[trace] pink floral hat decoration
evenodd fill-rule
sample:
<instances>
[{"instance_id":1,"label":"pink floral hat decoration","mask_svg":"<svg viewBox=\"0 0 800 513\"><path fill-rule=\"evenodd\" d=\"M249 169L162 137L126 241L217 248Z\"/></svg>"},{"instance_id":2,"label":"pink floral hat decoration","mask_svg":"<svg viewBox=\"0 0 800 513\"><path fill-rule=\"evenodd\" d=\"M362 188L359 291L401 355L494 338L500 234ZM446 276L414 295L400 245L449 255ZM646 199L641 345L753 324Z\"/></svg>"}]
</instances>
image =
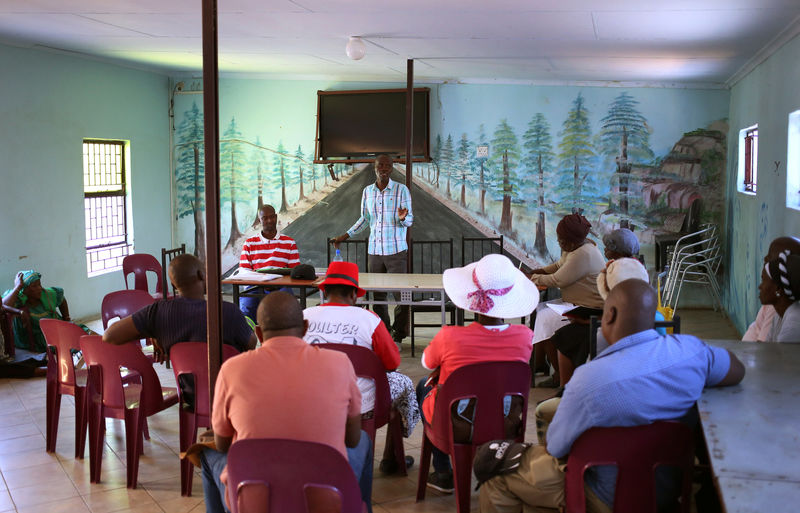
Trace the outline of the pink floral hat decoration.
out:
<instances>
[{"instance_id":1,"label":"pink floral hat decoration","mask_svg":"<svg viewBox=\"0 0 800 513\"><path fill-rule=\"evenodd\" d=\"M445 291L456 306L468 311L498 318L507 318L522 317L530 314L538 304L539 292L536 286L503 255L491 254L484 257L479 261L463 267L444 270L443 283Z\"/></svg>"}]
</instances>

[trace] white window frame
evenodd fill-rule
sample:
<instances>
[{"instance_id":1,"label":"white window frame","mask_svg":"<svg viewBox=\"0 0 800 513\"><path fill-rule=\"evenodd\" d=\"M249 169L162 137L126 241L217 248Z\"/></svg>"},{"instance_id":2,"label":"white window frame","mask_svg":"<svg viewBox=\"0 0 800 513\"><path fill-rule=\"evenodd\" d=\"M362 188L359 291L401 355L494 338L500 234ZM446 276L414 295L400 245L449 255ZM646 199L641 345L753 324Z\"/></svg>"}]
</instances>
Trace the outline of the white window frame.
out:
<instances>
[{"instance_id":1,"label":"white window frame","mask_svg":"<svg viewBox=\"0 0 800 513\"><path fill-rule=\"evenodd\" d=\"M787 145L787 153L786 172L787 176L786 189L786 206L795 210L800 210L800 109L792 112L788 116Z\"/></svg>"},{"instance_id":2,"label":"white window frame","mask_svg":"<svg viewBox=\"0 0 800 513\"><path fill-rule=\"evenodd\" d=\"M133 252L132 216L129 185L130 181L130 150L128 141L85 138L82 142L82 168L84 199L87 274L90 278L122 269L122 259ZM118 181L114 176L118 168L121 175ZM112 156L106 151L119 148L119 154L114 150Z\"/></svg>"},{"instance_id":3,"label":"white window frame","mask_svg":"<svg viewBox=\"0 0 800 513\"><path fill-rule=\"evenodd\" d=\"M738 192L749 195L757 195L758 167L758 125L756 124L739 131L739 136L738 153L739 151L738 165L737 188ZM751 143L747 136L755 131L755 139L752 143L752 148L750 152L751 174L751 180L749 183L745 181L747 177L747 171L746 167L748 162L747 153L747 146Z\"/></svg>"}]
</instances>

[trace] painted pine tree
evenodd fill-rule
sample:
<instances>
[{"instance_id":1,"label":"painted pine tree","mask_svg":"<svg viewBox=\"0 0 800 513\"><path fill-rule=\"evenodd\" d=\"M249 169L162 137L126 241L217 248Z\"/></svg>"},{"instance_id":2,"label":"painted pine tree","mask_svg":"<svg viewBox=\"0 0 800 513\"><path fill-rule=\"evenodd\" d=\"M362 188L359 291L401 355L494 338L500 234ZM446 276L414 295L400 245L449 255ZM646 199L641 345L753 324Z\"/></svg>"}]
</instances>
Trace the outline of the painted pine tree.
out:
<instances>
[{"instance_id":1,"label":"painted pine tree","mask_svg":"<svg viewBox=\"0 0 800 513\"><path fill-rule=\"evenodd\" d=\"M309 168L310 174L310 178L309 180L312 184L312 193L316 192L317 190L316 182L318 170L317 169L318 166L314 164L310 164Z\"/></svg>"},{"instance_id":2,"label":"painted pine tree","mask_svg":"<svg viewBox=\"0 0 800 513\"><path fill-rule=\"evenodd\" d=\"M534 249L539 255L546 259L550 257L546 242L546 232L545 225L547 208L545 206L545 195L550 189L544 185L552 183L553 165L554 156L550 126L545 117L542 113L536 113L528 124L528 128L523 136L523 142L524 154L522 162L524 168L528 170L528 174L532 179L527 182L536 186L530 188L537 195L537 201L529 203L529 207L536 207L537 215Z\"/></svg>"},{"instance_id":3,"label":"painted pine tree","mask_svg":"<svg viewBox=\"0 0 800 513\"><path fill-rule=\"evenodd\" d=\"M252 172L251 173L254 179L254 183L257 193L257 207L251 227L255 228L260 227L259 212L264 203L264 184L267 168L266 153L262 146L259 138L257 136L256 141L251 153L250 162Z\"/></svg>"},{"instance_id":4,"label":"painted pine tree","mask_svg":"<svg viewBox=\"0 0 800 513\"><path fill-rule=\"evenodd\" d=\"M457 180L460 185L460 198L459 203L461 207L466 207L466 191L467 185L473 174L471 166L472 162L471 156L474 152L473 145L469 140L467 134L463 133L458 144L457 153L457 164L458 176Z\"/></svg>"},{"instance_id":5,"label":"painted pine tree","mask_svg":"<svg viewBox=\"0 0 800 513\"><path fill-rule=\"evenodd\" d=\"M587 180L596 156L592 141L591 129L587 110L581 93L575 99L559 134L561 138L559 145L558 162L559 178L556 191L562 213L570 213L575 210L589 209L595 200L596 191L591 182Z\"/></svg>"},{"instance_id":6,"label":"painted pine tree","mask_svg":"<svg viewBox=\"0 0 800 513\"><path fill-rule=\"evenodd\" d=\"M429 167L428 182L438 188L439 184L438 175L439 177L439 170L442 163L441 162L442 147L443 145L441 134L437 134L433 153L432 157L436 165L433 168ZM432 176L431 171L435 172Z\"/></svg>"},{"instance_id":7,"label":"painted pine tree","mask_svg":"<svg viewBox=\"0 0 800 513\"><path fill-rule=\"evenodd\" d=\"M177 199L176 197L177 214L180 219L192 214L194 223L194 254L201 260L205 261L205 248L204 223L202 213L204 209L204 134L203 115L199 110L195 101L191 108L185 112L183 120L177 129L176 162L175 175Z\"/></svg>"},{"instance_id":8,"label":"painted pine tree","mask_svg":"<svg viewBox=\"0 0 800 513\"><path fill-rule=\"evenodd\" d=\"M273 169L274 173L273 177L275 183L280 185L281 193L281 205L278 213L284 213L288 211L288 206L286 189L287 185L286 174L286 168L288 161L286 154L286 150L281 140L280 140L278 146L273 158Z\"/></svg>"},{"instance_id":9,"label":"painted pine tree","mask_svg":"<svg viewBox=\"0 0 800 513\"><path fill-rule=\"evenodd\" d=\"M649 142L650 128L645 117L636 109L639 102L627 92L622 92L613 100L606 115L601 121L601 128L597 136L597 146L601 154L610 159L614 158L616 170L612 177L612 184L617 184L617 192L611 194L612 203L616 203L621 227L629 227L630 205L638 200L637 211L643 207L640 195L635 192L640 189L641 183L632 183L630 172L634 165L650 165L655 157Z\"/></svg>"},{"instance_id":10,"label":"painted pine tree","mask_svg":"<svg viewBox=\"0 0 800 513\"><path fill-rule=\"evenodd\" d=\"M485 165L488 157L479 157L475 156L479 169L479 178L478 182L479 190L479 211L481 215L486 215L485 204L485 199L487 188L487 183L485 177ZM484 124L480 124L478 136L478 145L488 146L488 139L486 135Z\"/></svg>"},{"instance_id":11,"label":"painted pine tree","mask_svg":"<svg viewBox=\"0 0 800 513\"><path fill-rule=\"evenodd\" d=\"M223 137L220 141L220 178L221 190L220 199L222 203L230 202L231 224L229 238L224 247L233 246L242 235L238 226L237 213L237 200L245 198L247 194L247 175L243 136L236 125L235 118L232 117L230 124L223 134Z\"/></svg>"},{"instance_id":12,"label":"painted pine tree","mask_svg":"<svg viewBox=\"0 0 800 513\"><path fill-rule=\"evenodd\" d=\"M446 185L446 196L448 200L452 199L451 194L451 177L455 163L455 158L452 135L448 135L442 147L440 154L440 165L441 171L445 173L447 178Z\"/></svg>"},{"instance_id":13,"label":"painted pine tree","mask_svg":"<svg viewBox=\"0 0 800 513\"><path fill-rule=\"evenodd\" d=\"M299 191L298 202L305 199L304 188L304 182L308 178L304 179L303 169L305 166L304 158L305 158L301 145L298 145L295 155L296 160L295 163L295 171L293 183L294 182L299 185Z\"/></svg>"},{"instance_id":14,"label":"painted pine tree","mask_svg":"<svg viewBox=\"0 0 800 513\"><path fill-rule=\"evenodd\" d=\"M493 196L502 198L502 205L500 222L498 228L502 232L512 236L513 231L511 205L514 198L518 195L517 188L520 182L517 173L520 156L519 142L516 135L506 119L502 119L495 130L491 144L492 150L492 156L489 160L491 175L491 181L493 185Z\"/></svg>"}]
</instances>

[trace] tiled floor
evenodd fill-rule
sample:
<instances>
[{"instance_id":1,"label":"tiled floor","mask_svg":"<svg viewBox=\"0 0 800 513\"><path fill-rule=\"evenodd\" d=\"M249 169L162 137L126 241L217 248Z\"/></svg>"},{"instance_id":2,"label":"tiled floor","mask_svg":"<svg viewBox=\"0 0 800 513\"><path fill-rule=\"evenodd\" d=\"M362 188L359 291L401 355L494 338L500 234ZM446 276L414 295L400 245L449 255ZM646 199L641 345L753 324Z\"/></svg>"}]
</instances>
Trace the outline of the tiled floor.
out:
<instances>
[{"instance_id":1,"label":"tiled floor","mask_svg":"<svg viewBox=\"0 0 800 513\"><path fill-rule=\"evenodd\" d=\"M35 378L28 380L0 380L0 512L15 511L27 513L134 512L139 513L162 512L175 513L204 511L200 475L195 478L192 498L181 497L179 483L178 442L178 419L176 407L152 416L149 421L151 440L145 444L139 472L139 488L129 491L125 486L124 429L120 420L108 420L101 484L89 484L88 451L85 460L74 459L74 401L66 395L62 401L56 454L45 453L45 378ZM422 512L455 511L455 498L429 489L425 502L415 503L416 482L419 471L417 463L411 468L407 477L384 477L376 469L383 447L385 428L378 431L373 496L374 511L378 513L415 511ZM721 314L703 310L682 310L683 332L710 338L738 338L737 332ZM403 346L403 361L400 370L416 381L425 375L418 358L411 359L409 343ZM407 453L419 459L422 429L418 428L405 443ZM174 378L171 370L156 366L163 386L174 386ZM531 405L550 396L553 389L532 389ZM423 330L417 341L419 351L429 341L435 329ZM526 436L527 441L536 439L531 407ZM477 496L473 493L472 510L477 512Z\"/></svg>"}]
</instances>

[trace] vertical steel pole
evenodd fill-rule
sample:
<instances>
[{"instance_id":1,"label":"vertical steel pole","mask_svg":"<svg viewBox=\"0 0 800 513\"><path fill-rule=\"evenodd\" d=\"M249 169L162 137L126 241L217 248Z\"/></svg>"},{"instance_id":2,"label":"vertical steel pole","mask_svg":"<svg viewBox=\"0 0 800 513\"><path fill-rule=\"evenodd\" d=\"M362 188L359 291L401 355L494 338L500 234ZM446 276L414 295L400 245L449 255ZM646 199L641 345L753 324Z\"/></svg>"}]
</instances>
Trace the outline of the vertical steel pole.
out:
<instances>
[{"instance_id":1,"label":"vertical steel pole","mask_svg":"<svg viewBox=\"0 0 800 513\"><path fill-rule=\"evenodd\" d=\"M414 98L413 77L414 63L413 59L407 59L407 82L406 105L406 117L405 121L406 127L405 133L406 143L406 185L411 193L413 168L412 167L413 155L413 124ZM411 229L407 229L407 241L409 248L407 255L407 272L412 273L411 236Z\"/></svg>"},{"instance_id":2,"label":"vertical steel pole","mask_svg":"<svg viewBox=\"0 0 800 513\"><path fill-rule=\"evenodd\" d=\"M220 209L219 176L219 128L218 65L217 0L202 0L203 89L205 153L205 191L206 257L207 311L207 331L210 398L212 406L215 384L222 358L221 245L219 218Z\"/></svg>"}]
</instances>

